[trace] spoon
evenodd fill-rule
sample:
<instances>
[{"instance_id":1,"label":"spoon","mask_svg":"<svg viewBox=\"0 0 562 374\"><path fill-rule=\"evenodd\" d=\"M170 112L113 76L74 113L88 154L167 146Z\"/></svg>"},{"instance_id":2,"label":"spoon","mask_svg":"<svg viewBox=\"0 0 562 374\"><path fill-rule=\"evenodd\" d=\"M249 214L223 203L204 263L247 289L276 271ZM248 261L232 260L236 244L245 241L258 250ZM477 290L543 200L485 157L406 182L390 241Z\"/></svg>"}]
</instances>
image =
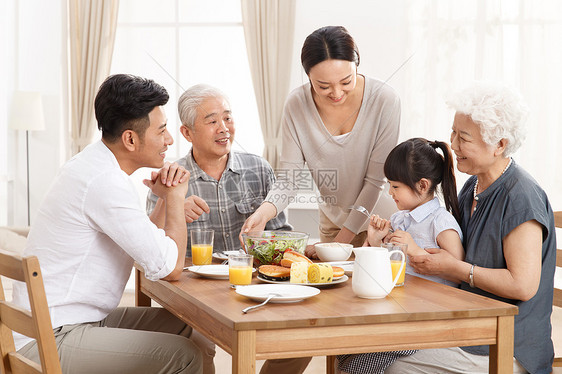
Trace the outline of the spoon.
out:
<instances>
[{"instance_id":1,"label":"spoon","mask_svg":"<svg viewBox=\"0 0 562 374\"><path fill-rule=\"evenodd\" d=\"M265 305L266 304L274 297L278 297L282 296L282 295L275 293L269 293L267 298L261 303L257 305L248 307L242 310L242 311L244 314L250 311Z\"/></svg>"}]
</instances>

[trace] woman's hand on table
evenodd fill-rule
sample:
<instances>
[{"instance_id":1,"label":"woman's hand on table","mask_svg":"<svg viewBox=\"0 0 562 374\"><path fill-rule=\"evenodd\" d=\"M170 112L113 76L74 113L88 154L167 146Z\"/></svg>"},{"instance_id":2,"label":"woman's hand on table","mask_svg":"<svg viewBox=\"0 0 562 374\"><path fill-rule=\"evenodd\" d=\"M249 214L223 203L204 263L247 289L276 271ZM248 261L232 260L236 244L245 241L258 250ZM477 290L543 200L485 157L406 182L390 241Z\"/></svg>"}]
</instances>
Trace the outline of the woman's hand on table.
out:
<instances>
[{"instance_id":1,"label":"woman's hand on table","mask_svg":"<svg viewBox=\"0 0 562 374\"><path fill-rule=\"evenodd\" d=\"M268 221L275 217L277 214L277 208L273 204L268 202L264 202L254 213L247 218L242 227L239 237L240 242L244 249L244 245L242 237L242 233L247 233L253 231L263 231Z\"/></svg>"},{"instance_id":2,"label":"woman's hand on table","mask_svg":"<svg viewBox=\"0 0 562 374\"><path fill-rule=\"evenodd\" d=\"M452 269L455 263L456 262L460 262L448 252L439 248L426 248L425 250L426 254L409 256L410 264L417 273L425 275L435 275L444 277L450 279L451 270L448 269Z\"/></svg>"},{"instance_id":3,"label":"woman's hand on table","mask_svg":"<svg viewBox=\"0 0 562 374\"><path fill-rule=\"evenodd\" d=\"M318 259L318 257L316 253L315 245L316 243L315 244L307 245L305 249L305 256L306 256L310 259Z\"/></svg>"}]
</instances>

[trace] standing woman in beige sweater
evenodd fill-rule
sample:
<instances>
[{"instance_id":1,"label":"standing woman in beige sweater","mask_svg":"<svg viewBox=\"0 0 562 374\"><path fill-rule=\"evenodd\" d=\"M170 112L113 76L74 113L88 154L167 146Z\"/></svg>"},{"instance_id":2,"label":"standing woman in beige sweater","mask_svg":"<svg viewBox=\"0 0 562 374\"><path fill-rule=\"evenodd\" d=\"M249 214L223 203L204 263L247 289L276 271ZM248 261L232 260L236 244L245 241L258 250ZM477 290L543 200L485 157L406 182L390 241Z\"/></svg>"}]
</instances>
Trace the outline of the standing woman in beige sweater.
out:
<instances>
[{"instance_id":1,"label":"standing woman in beige sweater","mask_svg":"<svg viewBox=\"0 0 562 374\"><path fill-rule=\"evenodd\" d=\"M292 202L300 185L308 181L299 179L306 167L310 171L318 190L320 241L350 243L359 246L364 242L367 223L365 215L348 207L359 204L371 212L380 196L385 182L383 167L386 157L398 141L400 117L400 100L395 91L383 82L357 73L360 60L358 49L351 36L343 26L326 26L315 31L306 38L301 53L301 63L310 81L291 92L286 102L282 120L283 142L277 181L264 202L245 222L241 232L263 230L267 221L274 217ZM308 246L307 255L315 257L314 246Z\"/></svg>"}]
</instances>

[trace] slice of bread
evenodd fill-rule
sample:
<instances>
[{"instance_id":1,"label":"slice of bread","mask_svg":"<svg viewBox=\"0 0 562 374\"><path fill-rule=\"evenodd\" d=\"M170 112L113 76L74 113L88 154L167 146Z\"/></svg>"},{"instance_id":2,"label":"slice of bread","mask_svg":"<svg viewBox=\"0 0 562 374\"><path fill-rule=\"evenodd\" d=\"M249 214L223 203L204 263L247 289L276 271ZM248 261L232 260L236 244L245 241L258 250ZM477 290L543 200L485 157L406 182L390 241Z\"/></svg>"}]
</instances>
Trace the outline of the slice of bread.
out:
<instances>
[{"instance_id":1,"label":"slice of bread","mask_svg":"<svg viewBox=\"0 0 562 374\"><path fill-rule=\"evenodd\" d=\"M306 262L310 264L312 264L312 262L309 258L302 254L298 252L290 250L284 252L282 260L280 261L280 265L284 267L290 268L293 262Z\"/></svg>"}]
</instances>

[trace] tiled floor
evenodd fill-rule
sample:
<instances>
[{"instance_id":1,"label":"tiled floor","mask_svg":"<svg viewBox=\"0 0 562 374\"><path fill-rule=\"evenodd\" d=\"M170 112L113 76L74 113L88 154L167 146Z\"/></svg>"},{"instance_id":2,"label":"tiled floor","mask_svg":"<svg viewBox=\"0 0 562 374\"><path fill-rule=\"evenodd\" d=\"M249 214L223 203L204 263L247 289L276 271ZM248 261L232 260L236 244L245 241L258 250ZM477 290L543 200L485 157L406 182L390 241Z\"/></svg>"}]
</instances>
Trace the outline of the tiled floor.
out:
<instances>
[{"instance_id":1,"label":"tiled floor","mask_svg":"<svg viewBox=\"0 0 562 374\"><path fill-rule=\"evenodd\" d=\"M552 323L553 329L552 338L557 356L562 356L562 308L555 307L552 314ZM231 373L231 356L227 353L218 347L215 359L216 373L225 374ZM326 372L326 364L325 357L314 357L304 373L307 374L322 374ZM123 297L121 305L124 306L130 306L134 305L134 296L132 293L126 292ZM257 366L256 373L259 373L259 370L263 364L263 361L258 361Z\"/></svg>"}]
</instances>

